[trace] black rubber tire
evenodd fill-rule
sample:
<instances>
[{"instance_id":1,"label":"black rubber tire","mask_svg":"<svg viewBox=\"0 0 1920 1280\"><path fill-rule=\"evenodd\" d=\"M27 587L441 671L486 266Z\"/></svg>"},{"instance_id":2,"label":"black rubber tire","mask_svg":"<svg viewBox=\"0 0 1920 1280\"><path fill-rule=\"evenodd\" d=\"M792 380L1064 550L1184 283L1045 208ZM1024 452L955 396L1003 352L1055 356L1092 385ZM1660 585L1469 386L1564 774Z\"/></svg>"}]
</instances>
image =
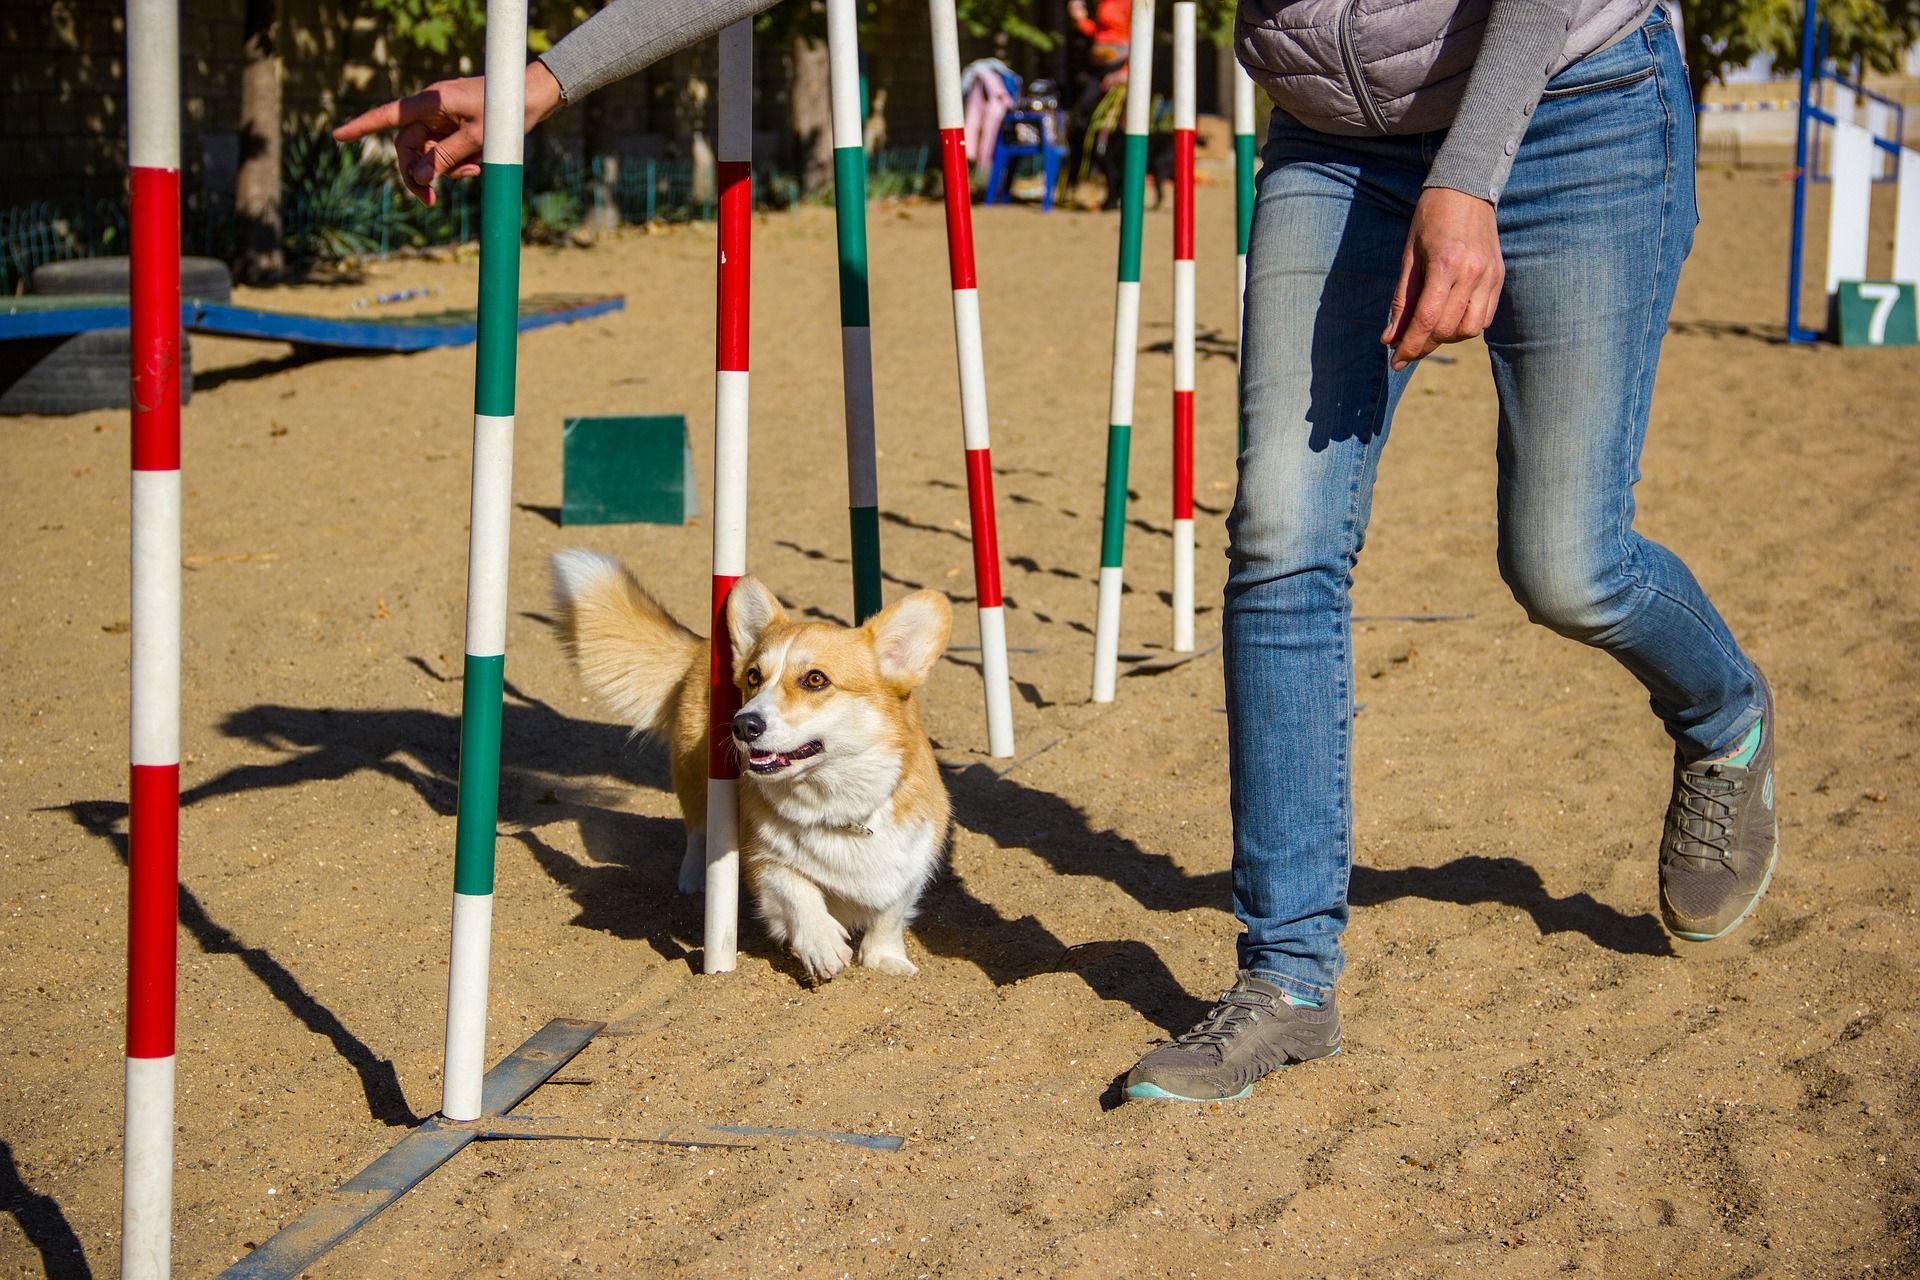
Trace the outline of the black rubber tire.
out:
<instances>
[{"instance_id":1,"label":"black rubber tire","mask_svg":"<svg viewBox=\"0 0 1920 1280\"><path fill-rule=\"evenodd\" d=\"M64 337L0 341L0 415L34 414L53 415L130 407L131 340L128 329L105 329ZM191 348L186 334L181 335L181 402L189 402L192 390Z\"/></svg>"},{"instance_id":2,"label":"black rubber tire","mask_svg":"<svg viewBox=\"0 0 1920 1280\"><path fill-rule=\"evenodd\" d=\"M44 264L31 273L29 291L34 294L58 296L89 295L127 295L129 291L129 260L123 256L76 259ZM195 298L224 303L231 299L232 281L226 264L211 258L185 257L181 261L181 290L183 298Z\"/></svg>"}]
</instances>

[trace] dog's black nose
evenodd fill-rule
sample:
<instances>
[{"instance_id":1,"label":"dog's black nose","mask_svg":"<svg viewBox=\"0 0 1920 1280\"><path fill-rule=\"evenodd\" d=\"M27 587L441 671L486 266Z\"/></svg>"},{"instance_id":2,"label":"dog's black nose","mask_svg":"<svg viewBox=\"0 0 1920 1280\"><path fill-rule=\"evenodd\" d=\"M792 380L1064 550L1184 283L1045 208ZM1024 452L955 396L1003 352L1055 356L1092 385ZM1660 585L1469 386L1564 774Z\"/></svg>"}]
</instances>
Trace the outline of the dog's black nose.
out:
<instances>
[{"instance_id":1,"label":"dog's black nose","mask_svg":"<svg viewBox=\"0 0 1920 1280\"><path fill-rule=\"evenodd\" d=\"M751 743L759 738L764 734L766 727L765 721L758 713L743 711L734 716L732 723L733 734L743 741Z\"/></svg>"}]
</instances>

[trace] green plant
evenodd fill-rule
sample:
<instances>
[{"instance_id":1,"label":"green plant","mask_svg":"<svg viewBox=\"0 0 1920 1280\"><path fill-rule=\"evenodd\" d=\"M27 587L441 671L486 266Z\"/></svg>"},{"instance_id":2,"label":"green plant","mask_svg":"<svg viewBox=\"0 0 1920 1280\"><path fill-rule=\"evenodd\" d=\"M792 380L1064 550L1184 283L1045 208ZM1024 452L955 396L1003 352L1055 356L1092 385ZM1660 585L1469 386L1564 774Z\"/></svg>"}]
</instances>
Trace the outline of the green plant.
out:
<instances>
[{"instance_id":1,"label":"green plant","mask_svg":"<svg viewBox=\"0 0 1920 1280\"><path fill-rule=\"evenodd\" d=\"M584 205L578 197L566 191L544 191L533 194L530 199L530 217L524 236L533 243L557 243L563 241L580 226Z\"/></svg>"},{"instance_id":2,"label":"green plant","mask_svg":"<svg viewBox=\"0 0 1920 1280\"><path fill-rule=\"evenodd\" d=\"M284 244L290 255L306 260L328 260L376 253L394 243L410 243L408 202L393 199L391 171L386 161L365 158L360 150L333 142L326 124L318 122L292 126L282 142L282 173Z\"/></svg>"},{"instance_id":3,"label":"green plant","mask_svg":"<svg viewBox=\"0 0 1920 1280\"><path fill-rule=\"evenodd\" d=\"M420 48L444 55L452 48L473 43L472 38L485 29L485 0L369 0L369 6L374 13L383 17L394 35Z\"/></svg>"}]
</instances>

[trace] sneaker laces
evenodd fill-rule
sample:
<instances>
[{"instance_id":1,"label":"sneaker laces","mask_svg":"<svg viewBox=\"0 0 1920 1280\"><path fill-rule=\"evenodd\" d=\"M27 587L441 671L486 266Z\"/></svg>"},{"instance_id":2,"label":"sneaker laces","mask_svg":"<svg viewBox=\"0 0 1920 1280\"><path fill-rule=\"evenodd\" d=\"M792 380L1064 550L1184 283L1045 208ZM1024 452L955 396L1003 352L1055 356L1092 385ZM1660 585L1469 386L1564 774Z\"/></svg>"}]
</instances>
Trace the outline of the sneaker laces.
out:
<instances>
[{"instance_id":1,"label":"sneaker laces","mask_svg":"<svg viewBox=\"0 0 1920 1280\"><path fill-rule=\"evenodd\" d=\"M1725 865L1730 865L1730 838L1736 801L1745 787L1745 779L1728 776L1725 765L1717 763L1685 766L1680 770L1672 821L1676 836L1672 847L1678 856Z\"/></svg>"},{"instance_id":2,"label":"sneaker laces","mask_svg":"<svg viewBox=\"0 0 1920 1280\"><path fill-rule=\"evenodd\" d=\"M1194 1046L1210 1045L1224 1049L1226 1045L1244 1026L1256 1021L1262 1014L1274 1011L1276 997L1243 985L1238 985L1223 994L1220 1000L1198 1024L1175 1039L1175 1043Z\"/></svg>"}]
</instances>

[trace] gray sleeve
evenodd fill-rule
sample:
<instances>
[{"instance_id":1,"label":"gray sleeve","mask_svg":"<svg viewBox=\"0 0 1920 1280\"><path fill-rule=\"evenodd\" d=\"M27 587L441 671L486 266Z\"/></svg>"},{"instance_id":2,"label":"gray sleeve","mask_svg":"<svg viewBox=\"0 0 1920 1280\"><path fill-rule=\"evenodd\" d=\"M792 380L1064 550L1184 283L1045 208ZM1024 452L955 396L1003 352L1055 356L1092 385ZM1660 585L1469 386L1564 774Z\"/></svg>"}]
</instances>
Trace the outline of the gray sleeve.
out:
<instances>
[{"instance_id":1,"label":"gray sleeve","mask_svg":"<svg viewBox=\"0 0 1920 1280\"><path fill-rule=\"evenodd\" d=\"M1457 114L1423 185L1449 188L1498 203L1516 152L1548 79L1548 72L1564 52L1579 0L1492 0L1479 52Z\"/></svg>"},{"instance_id":2,"label":"gray sleeve","mask_svg":"<svg viewBox=\"0 0 1920 1280\"><path fill-rule=\"evenodd\" d=\"M778 0L614 0L538 58L559 82L563 98L571 104L600 88L711 37L740 19L752 17L772 8Z\"/></svg>"}]
</instances>

